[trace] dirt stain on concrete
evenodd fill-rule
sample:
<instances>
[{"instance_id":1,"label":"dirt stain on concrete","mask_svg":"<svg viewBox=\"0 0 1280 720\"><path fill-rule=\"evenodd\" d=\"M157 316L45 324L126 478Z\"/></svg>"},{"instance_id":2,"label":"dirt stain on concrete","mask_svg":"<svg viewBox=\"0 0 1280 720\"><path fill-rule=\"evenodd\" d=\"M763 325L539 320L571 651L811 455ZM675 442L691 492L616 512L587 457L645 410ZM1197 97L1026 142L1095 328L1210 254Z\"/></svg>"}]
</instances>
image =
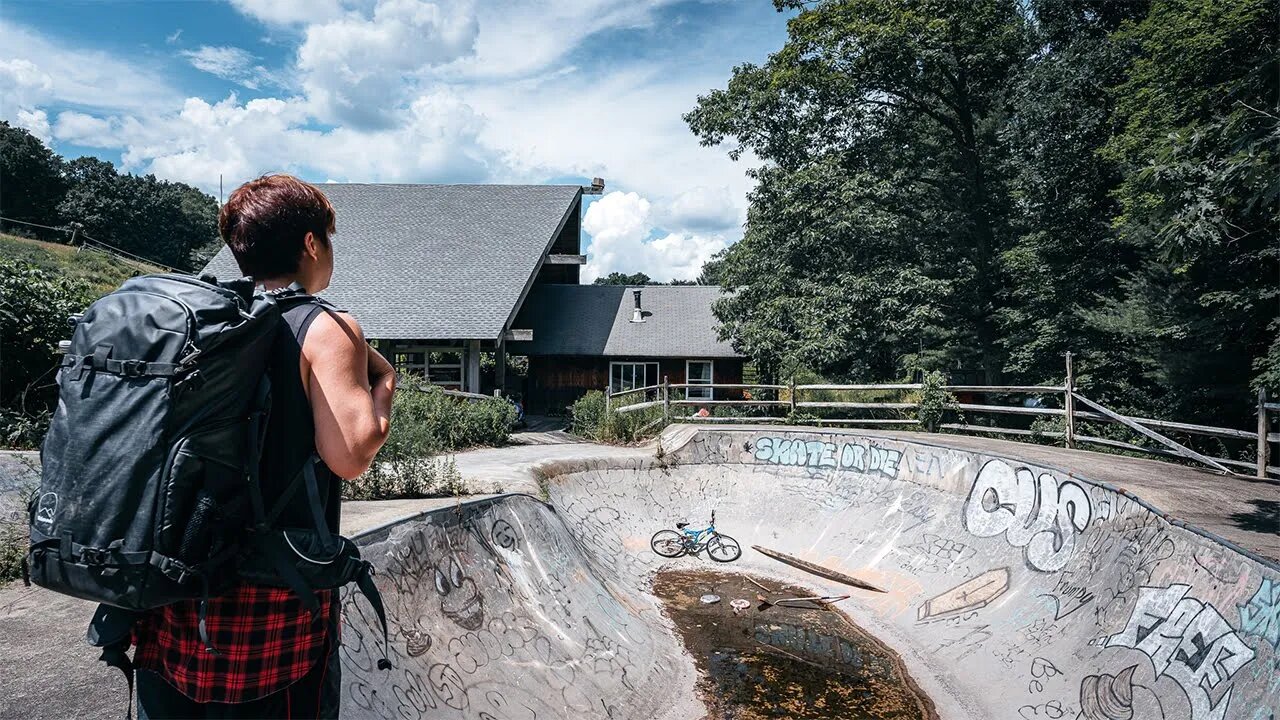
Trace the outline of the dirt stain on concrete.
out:
<instances>
[{"instance_id":1,"label":"dirt stain on concrete","mask_svg":"<svg viewBox=\"0 0 1280 720\"><path fill-rule=\"evenodd\" d=\"M837 610L764 604L757 596L773 602L783 598L833 594L756 577L770 592L764 591L744 574L683 570L660 571L653 587L702 673L698 687L711 711L710 717L737 720L791 719L798 720L844 719L851 720L934 720L938 717L932 703L910 678L897 655ZM721 601L706 605L700 597L717 594ZM734 610L733 600L748 600L750 607Z\"/></svg>"}]
</instances>

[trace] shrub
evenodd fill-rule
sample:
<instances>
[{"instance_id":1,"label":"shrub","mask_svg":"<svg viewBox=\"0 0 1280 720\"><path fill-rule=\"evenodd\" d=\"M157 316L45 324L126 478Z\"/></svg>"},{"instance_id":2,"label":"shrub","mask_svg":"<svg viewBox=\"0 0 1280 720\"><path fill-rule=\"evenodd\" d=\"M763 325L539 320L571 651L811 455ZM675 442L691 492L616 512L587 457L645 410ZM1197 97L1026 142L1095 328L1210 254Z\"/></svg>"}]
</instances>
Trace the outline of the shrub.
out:
<instances>
[{"instance_id":1,"label":"shrub","mask_svg":"<svg viewBox=\"0 0 1280 720\"><path fill-rule=\"evenodd\" d=\"M504 399L466 400L446 395L440 387L406 385L398 389L393 400L391 433L371 467L363 476L346 484L344 496L354 500L448 496L464 493L464 485L453 459L440 457L443 453L475 446L494 446L503 444L516 420L516 407Z\"/></svg>"},{"instance_id":2,"label":"shrub","mask_svg":"<svg viewBox=\"0 0 1280 720\"><path fill-rule=\"evenodd\" d=\"M605 421L605 394L601 391L594 390L588 392L574 403L569 409L571 419L570 428L573 434L591 439L602 440L602 431Z\"/></svg>"},{"instance_id":3,"label":"shrub","mask_svg":"<svg viewBox=\"0 0 1280 720\"><path fill-rule=\"evenodd\" d=\"M495 397L482 400L464 400L447 395L437 386L420 386L404 386L397 390L393 403L392 428L388 443L412 443L415 447L430 448L433 453L479 446L498 446L504 444L516 421L516 410L513 404L504 399Z\"/></svg>"},{"instance_id":4,"label":"shrub","mask_svg":"<svg viewBox=\"0 0 1280 720\"><path fill-rule=\"evenodd\" d=\"M601 442L634 442L654 435L662 429L662 408L657 406L627 413L606 412L604 392L600 391L590 391L568 408L571 416L570 429L574 434Z\"/></svg>"},{"instance_id":5,"label":"shrub","mask_svg":"<svg viewBox=\"0 0 1280 720\"><path fill-rule=\"evenodd\" d=\"M927 432L935 432L946 412L953 412L959 415L960 411L957 399L946 387L946 378L939 371L929 371L923 374L921 389L916 394L915 400L918 404L916 410L916 418ZM963 415L958 420L963 424Z\"/></svg>"},{"instance_id":6,"label":"shrub","mask_svg":"<svg viewBox=\"0 0 1280 720\"><path fill-rule=\"evenodd\" d=\"M56 270L40 267L28 261L0 258L0 296L5 300L0 306L0 337L6 338L5 350L0 355L0 376L5 379L0 391L0 441L12 447L29 448L37 445L47 423L47 415L56 402L56 387L52 384L58 358L57 343L70 337L69 315L82 311L95 296L83 282L62 277Z\"/></svg>"}]
</instances>

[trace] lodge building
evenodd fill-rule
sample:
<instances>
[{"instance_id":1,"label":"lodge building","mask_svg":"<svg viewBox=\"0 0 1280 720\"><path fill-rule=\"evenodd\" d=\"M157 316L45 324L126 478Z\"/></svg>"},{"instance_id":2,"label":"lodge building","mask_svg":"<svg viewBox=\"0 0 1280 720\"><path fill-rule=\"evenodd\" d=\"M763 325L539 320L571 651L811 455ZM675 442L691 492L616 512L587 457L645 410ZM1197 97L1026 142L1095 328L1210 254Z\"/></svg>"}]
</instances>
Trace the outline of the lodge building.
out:
<instances>
[{"instance_id":1,"label":"lodge building","mask_svg":"<svg viewBox=\"0 0 1280 720\"><path fill-rule=\"evenodd\" d=\"M403 373L413 373L443 387L471 392L520 396L529 413L556 413L588 391L608 387L615 391L661 383L741 383L743 359L719 338L711 306L721 289L708 286L600 286L579 284L582 264L581 220L583 192L599 192L603 184L588 188L572 185L459 185L327 184L322 187L336 210L335 274L323 297L357 317L366 334ZM228 248L224 247L203 270L222 278L240 275ZM689 398L715 399L713 389L689 388ZM520 358L525 375L507 371L513 358Z\"/></svg>"}]
</instances>

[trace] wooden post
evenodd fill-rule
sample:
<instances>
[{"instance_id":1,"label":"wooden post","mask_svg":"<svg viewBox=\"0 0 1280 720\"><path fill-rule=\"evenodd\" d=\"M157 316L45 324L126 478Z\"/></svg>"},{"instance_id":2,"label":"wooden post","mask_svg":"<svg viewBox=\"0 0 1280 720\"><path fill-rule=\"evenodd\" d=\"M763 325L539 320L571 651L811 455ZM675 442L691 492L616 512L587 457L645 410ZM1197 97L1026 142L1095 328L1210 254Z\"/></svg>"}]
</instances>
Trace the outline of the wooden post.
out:
<instances>
[{"instance_id":1,"label":"wooden post","mask_svg":"<svg viewBox=\"0 0 1280 720\"><path fill-rule=\"evenodd\" d=\"M1257 427L1257 459L1256 476L1260 478L1266 478L1269 452L1268 435L1269 426L1267 416L1267 397L1265 389L1259 389L1258 394Z\"/></svg>"},{"instance_id":2,"label":"wooden post","mask_svg":"<svg viewBox=\"0 0 1280 720\"><path fill-rule=\"evenodd\" d=\"M1075 421L1074 412L1075 408L1074 395L1074 389L1073 354L1068 351L1065 356L1066 360L1066 374L1064 400L1065 418L1066 423L1065 432L1065 446L1073 450L1076 446L1075 435Z\"/></svg>"},{"instance_id":3,"label":"wooden post","mask_svg":"<svg viewBox=\"0 0 1280 720\"><path fill-rule=\"evenodd\" d=\"M664 374L663 379L662 398L663 396L663 420L665 424L670 422L670 388L668 376Z\"/></svg>"},{"instance_id":4,"label":"wooden post","mask_svg":"<svg viewBox=\"0 0 1280 720\"><path fill-rule=\"evenodd\" d=\"M607 417L610 414L611 410L611 390L609 386L604 387L605 405L605 411Z\"/></svg>"},{"instance_id":5,"label":"wooden post","mask_svg":"<svg viewBox=\"0 0 1280 720\"><path fill-rule=\"evenodd\" d=\"M507 370L506 328L504 328L498 339L495 356L495 388L505 394L505 389Z\"/></svg>"},{"instance_id":6,"label":"wooden post","mask_svg":"<svg viewBox=\"0 0 1280 720\"><path fill-rule=\"evenodd\" d=\"M793 374L789 382L790 401L790 414L795 415L797 409L796 386L794 375Z\"/></svg>"}]
</instances>

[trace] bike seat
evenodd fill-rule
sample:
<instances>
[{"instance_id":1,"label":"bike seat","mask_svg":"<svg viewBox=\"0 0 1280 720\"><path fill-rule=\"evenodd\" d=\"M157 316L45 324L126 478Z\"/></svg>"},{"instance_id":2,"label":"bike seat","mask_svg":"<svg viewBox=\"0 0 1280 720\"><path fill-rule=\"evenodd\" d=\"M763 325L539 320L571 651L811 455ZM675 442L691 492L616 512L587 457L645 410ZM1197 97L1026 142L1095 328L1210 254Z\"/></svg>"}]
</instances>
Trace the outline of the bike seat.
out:
<instances>
[{"instance_id":1,"label":"bike seat","mask_svg":"<svg viewBox=\"0 0 1280 720\"><path fill-rule=\"evenodd\" d=\"M688 527L689 523L687 522L679 522L675 524L678 529L683 529L687 527Z\"/></svg>"}]
</instances>

